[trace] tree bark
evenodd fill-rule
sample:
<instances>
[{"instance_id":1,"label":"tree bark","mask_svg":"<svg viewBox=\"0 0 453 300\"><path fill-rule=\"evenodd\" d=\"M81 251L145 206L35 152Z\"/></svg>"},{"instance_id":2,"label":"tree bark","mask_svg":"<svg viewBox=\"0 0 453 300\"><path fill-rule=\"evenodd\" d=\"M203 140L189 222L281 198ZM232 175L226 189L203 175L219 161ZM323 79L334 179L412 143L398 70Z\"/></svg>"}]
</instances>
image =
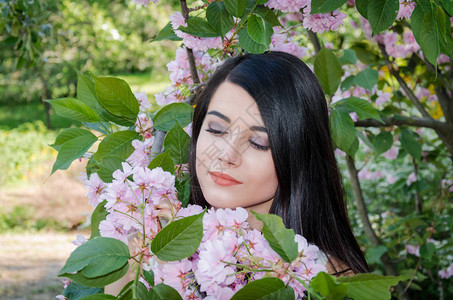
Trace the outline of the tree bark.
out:
<instances>
[{"instance_id":1,"label":"tree bark","mask_svg":"<svg viewBox=\"0 0 453 300\"><path fill-rule=\"evenodd\" d=\"M51 107L49 103L43 100L47 100L51 98L51 95L47 85L47 81L45 79L42 75L39 75L39 76L41 83L42 88L41 90L41 94L42 102L44 106L45 115L46 127L51 130L51 126L50 113ZM41 72L37 71L38 74L41 74Z\"/></svg>"}]
</instances>

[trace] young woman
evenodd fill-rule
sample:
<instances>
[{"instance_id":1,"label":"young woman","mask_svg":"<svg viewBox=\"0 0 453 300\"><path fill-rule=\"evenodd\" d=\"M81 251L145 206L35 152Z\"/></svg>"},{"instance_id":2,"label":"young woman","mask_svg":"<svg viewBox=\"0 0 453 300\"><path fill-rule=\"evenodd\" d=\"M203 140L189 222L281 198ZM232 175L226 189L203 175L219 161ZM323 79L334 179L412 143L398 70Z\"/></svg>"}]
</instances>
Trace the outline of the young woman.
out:
<instances>
[{"instance_id":1,"label":"young woman","mask_svg":"<svg viewBox=\"0 0 453 300\"><path fill-rule=\"evenodd\" d=\"M212 76L197 98L193 121L189 167L191 174L191 203L206 207L225 208L241 207L260 213L272 213L281 216L285 226L304 236L309 242L318 246L325 254L324 260L330 274L346 276L368 271L367 263L353 234L348 220L339 173L334 156L325 97L316 78L309 68L298 58L282 52L271 52L259 55L245 55L227 60ZM134 278L131 274L106 287L104 292L116 295L126 283ZM253 227L261 226L254 218L249 217L249 224ZM167 205L163 204L160 208L161 214L170 213Z\"/></svg>"},{"instance_id":2,"label":"young woman","mask_svg":"<svg viewBox=\"0 0 453 300\"><path fill-rule=\"evenodd\" d=\"M345 276L368 271L368 266L349 224L338 167L334 156L325 97L315 75L300 59L282 52L270 52L258 55L245 55L228 60L212 75L207 84L197 98L193 121L190 157L191 183L191 203L209 207L224 208L242 207L261 213L272 213L281 217L286 227L303 236L310 242L318 246L326 255L326 266L331 274ZM259 226L254 219L249 220L252 225Z\"/></svg>"}]
</instances>

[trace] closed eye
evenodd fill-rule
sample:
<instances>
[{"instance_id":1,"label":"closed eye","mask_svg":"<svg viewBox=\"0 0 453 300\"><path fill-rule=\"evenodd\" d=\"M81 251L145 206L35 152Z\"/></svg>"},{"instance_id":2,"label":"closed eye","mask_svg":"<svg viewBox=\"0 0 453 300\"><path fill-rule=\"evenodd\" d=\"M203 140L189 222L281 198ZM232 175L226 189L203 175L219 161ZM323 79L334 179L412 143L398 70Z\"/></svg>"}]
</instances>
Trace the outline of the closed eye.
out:
<instances>
[{"instance_id":1,"label":"closed eye","mask_svg":"<svg viewBox=\"0 0 453 300\"><path fill-rule=\"evenodd\" d=\"M215 135L219 135L218 136L225 134L227 132L216 130L214 129L209 127L208 129L205 129L206 131Z\"/></svg>"}]
</instances>

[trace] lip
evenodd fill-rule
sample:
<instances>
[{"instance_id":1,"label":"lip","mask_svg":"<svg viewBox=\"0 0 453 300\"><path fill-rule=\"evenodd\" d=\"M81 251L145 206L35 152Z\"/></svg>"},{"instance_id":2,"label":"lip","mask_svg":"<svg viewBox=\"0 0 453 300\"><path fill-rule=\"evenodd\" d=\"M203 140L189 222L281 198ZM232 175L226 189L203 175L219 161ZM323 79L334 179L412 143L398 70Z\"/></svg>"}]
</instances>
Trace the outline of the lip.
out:
<instances>
[{"instance_id":1,"label":"lip","mask_svg":"<svg viewBox=\"0 0 453 300\"><path fill-rule=\"evenodd\" d=\"M241 184L243 183L230 176L226 174L219 172L209 172L210 175L214 182L219 185L224 186L231 186Z\"/></svg>"}]
</instances>

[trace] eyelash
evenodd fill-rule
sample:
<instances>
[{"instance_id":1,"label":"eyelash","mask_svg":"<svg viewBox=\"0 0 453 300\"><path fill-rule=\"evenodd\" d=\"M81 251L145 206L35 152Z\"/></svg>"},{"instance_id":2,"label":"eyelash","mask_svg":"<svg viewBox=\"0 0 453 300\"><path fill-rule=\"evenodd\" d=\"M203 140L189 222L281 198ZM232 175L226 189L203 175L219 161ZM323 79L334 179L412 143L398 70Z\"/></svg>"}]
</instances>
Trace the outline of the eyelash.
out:
<instances>
[{"instance_id":1,"label":"eyelash","mask_svg":"<svg viewBox=\"0 0 453 300\"><path fill-rule=\"evenodd\" d=\"M255 143L251 141L250 142L252 147L258 150L262 151L266 151L270 149L270 147L268 146L263 146ZM213 134L213 135L220 136L226 133L221 131L219 131L211 128L207 128L206 131Z\"/></svg>"}]
</instances>

